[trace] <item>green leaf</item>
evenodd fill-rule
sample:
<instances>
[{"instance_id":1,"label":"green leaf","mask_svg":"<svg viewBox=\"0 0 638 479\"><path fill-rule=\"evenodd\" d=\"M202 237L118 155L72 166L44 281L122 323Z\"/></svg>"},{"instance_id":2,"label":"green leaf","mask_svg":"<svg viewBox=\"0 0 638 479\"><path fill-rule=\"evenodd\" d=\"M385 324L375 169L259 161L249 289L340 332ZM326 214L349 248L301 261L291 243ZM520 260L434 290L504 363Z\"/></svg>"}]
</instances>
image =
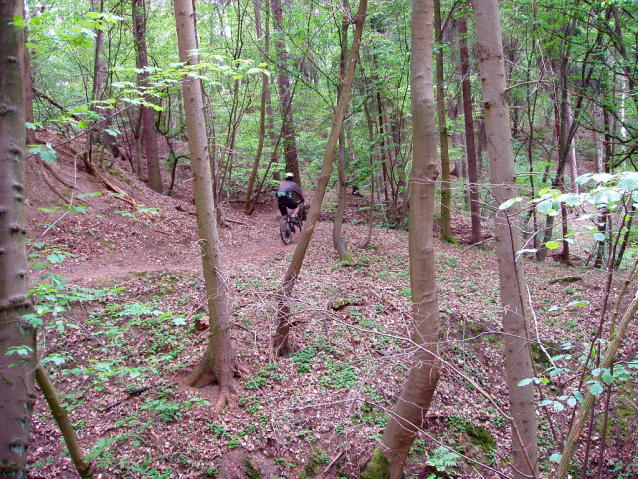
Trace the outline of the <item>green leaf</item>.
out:
<instances>
[{"instance_id":1,"label":"green leaf","mask_svg":"<svg viewBox=\"0 0 638 479\"><path fill-rule=\"evenodd\" d=\"M177 317L173 319L172 322L175 326L182 326L187 324L187 322L185 318L181 317Z\"/></svg>"},{"instance_id":2,"label":"green leaf","mask_svg":"<svg viewBox=\"0 0 638 479\"><path fill-rule=\"evenodd\" d=\"M61 263L64 261L65 256L61 253L52 253L47 256L47 260L52 263L54 264Z\"/></svg>"},{"instance_id":3,"label":"green leaf","mask_svg":"<svg viewBox=\"0 0 638 479\"><path fill-rule=\"evenodd\" d=\"M567 399L567 403L569 407L573 408L576 406L577 402L577 401L574 397L570 397Z\"/></svg>"},{"instance_id":4,"label":"green leaf","mask_svg":"<svg viewBox=\"0 0 638 479\"><path fill-rule=\"evenodd\" d=\"M602 379L606 384L610 385L612 384L614 380L614 376L607 370L604 370L602 374Z\"/></svg>"},{"instance_id":5,"label":"green leaf","mask_svg":"<svg viewBox=\"0 0 638 479\"><path fill-rule=\"evenodd\" d=\"M590 387L590 393L595 396L597 396L602 393L604 389L600 381L595 381Z\"/></svg>"},{"instance_id":6,"label":"green leaf","mask_svg":"<svg viewBox=\"0 0 638 479\"><path fill-rule=\"evenodd\" d=\"M582 405L584 405L584 397L580 391L575 391L574 390L573 395L581 404Z\"/></svg>"},{"instance_id":7,"label":"green leaf","mask_svg":"<svg viewBox=\"0 0 638 479\"><path fill-rule=\"evenodd\" d=\"M559 248L560 244L559 242L554 241L550 241L543 244L550 250L554 250Z\"/></svg>"},{"instance_id":8,"label":"green leaf","mask_svg":"<svg viewBox=\"0 0 638 479\"><path fill-rule=\"evenodd\" d=\"M553 201L549 199L548 199L541 202L537 205L537 209L540 213L549 214L554 212Z\"/></svg>"},{"instance_id":9,"label":"green leaf","mask_svg":"<svg viewBox=\"0 0 638 479\"><path fill-rule=\"evenodd\" d=\"M533 378L526 378L520 381L519 380L518 386L523 387L529 385L535 379Z\"/></svg>"},{"instance_id":10,"label":"green leaf","mask_svg":"<svg viewBox=\"0 0 638 479\"><path fill-rule=\"evenodd\" d=\"M594 239L600 242L604 242L606 240L606 236L604 233L598 232L593 235Z\"/></svg>"},{"instance_id":11,"label":"green leaf","mask_svg":"<svg viewBox=\"0 0 638 479\"><path fill-rule=\"evenodd\" d=\"M46 162L48 164L50 164L57 159L57 155L55 151L50 147L50 144L47 144L47 148L39 153L42 160Z\"/></svg>"},{"instance_id":12,"label":"green leaf","mask_svg":"<svg viewBox=\"0 0 638 479\"><path fill-rule=\"evenodd\" d=\"M77 124L79 128L84 129L86 129L88 127L88 123L85 121L83 120L79 120Z\"/></svg>"},{"instance_id":13,"label":"green leaf","mask_svg":"<svg viewBox=\"0 0 638 479\"><path fill-rule=\"evenodd\" d=\"M631 176L625 176L618 182L618 186L623 189L629 192L635 190L638 186L638 181L636 181L635 177Z\"/></svg>"},{"instance_id":14,"label":"green leaf","mask_svg":"<svg viewBox=\"0 0 638 479\"><path fill-rule=\"evenodd\" d=\"M568 307L572 306L585 307L588 303L588 301L583 300L579 300L577 301L573 301L567 304Z\"/></svg>"},{"instance_id":15,"label":"green leaf","mask_svg":"<svg viewBox=\"0 0 638 479\"><path fill-rule=\"evenodd\" d=\"M499 205L499 210L504 210L509 208L516 203L523 201L521 197L511 199L507 200Z\"/></svg>"},{"instance_id":16,"label":"green leaf","mask_svg":"<svg viewBox=\"0 0 638 479\"><path fill-rule=\"evenodd\" d=\"M562 458L562 454L557 453L553 453L555 454L550 455L549 459L550 461L559 464Z\"/></svg>"}]
</instances>

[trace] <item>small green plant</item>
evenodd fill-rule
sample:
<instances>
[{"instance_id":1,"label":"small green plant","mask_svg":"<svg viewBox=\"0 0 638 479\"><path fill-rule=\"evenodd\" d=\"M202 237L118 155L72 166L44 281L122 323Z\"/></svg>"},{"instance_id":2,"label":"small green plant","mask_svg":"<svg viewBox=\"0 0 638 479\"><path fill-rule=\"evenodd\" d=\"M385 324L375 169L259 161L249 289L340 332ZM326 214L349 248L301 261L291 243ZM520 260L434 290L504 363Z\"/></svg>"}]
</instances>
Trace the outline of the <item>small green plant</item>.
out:
<instances>
[{"instance_id":1,"label":"small green plant","mask_svg":"<svg viewBox=\"0 0 638 479\"><path fill-rule=\"evenodd\" d=\"M312 369L312 364L316 354L315 348L305 348L293 355L292 360L298 372L310 372Z\"/></svg>"},{"instance_id":2,"label":"small green plant","mask_svg":"<svg viewBox=\"0 0 638 479\"><path fill-rule=\"evenodd\" d=\"M441 446L432 452L430 458L426 463L434 468L441 473L446 472L447 469L457 466L458 460L461 456L448 448ZM432 479L436 478L436 474L431 474L427 479Z\"/></svg>"}]
</instances>

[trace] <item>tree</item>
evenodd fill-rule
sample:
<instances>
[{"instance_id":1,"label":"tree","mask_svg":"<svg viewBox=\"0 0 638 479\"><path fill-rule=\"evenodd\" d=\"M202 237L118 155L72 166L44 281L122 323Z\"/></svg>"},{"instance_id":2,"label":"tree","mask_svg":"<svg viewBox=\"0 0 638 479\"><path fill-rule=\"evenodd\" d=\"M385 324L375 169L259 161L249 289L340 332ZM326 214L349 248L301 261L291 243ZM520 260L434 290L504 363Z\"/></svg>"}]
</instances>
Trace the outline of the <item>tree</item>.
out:
<instances>
[{"instance_id":1,"label":"tree","mask_svg":"<svg viewBox=\"0 0 638 479\"><path fill-rule=\"evenodd\" d=\"M441 239L447 241L452 240L450 202L451 198L448 141L447 116L445 112L445 97L443 67L443 34L441 18L441 9L440 0L434 0L435 32L437 48L435 56L436 60L437 108L437 113L439 125L439 135L442 177L441 188Z\"/></svg>"},{"instance_id":2,"label":"tree","mask_svg":"<svg viewBox=\"0 0 638 479\"><path fill-rule=\"evenodd\" d=\"M284 152L286 164L286 171L293 172L295 181L301 186L296 142L295 129L292 106L292 99L290 79L287 69L289 66L285 43L283 39L283 16L281 0L271 0L271 6L274 19L274 27L279 36L276 45L279 72L278 79L279 91L281 106Z\"/></svg>"},{"instance_id":3,"label":"tree","mask_svg":"<svg viewBox=\"0 0 638 479\"><path fill-rule=\"evenodd\" d=\"M503 325L505 349L505 363L512 424L512 455L516 479L538 475L537 452L537 426L533 385L519 386L519 382L534 375L527 323L529 313L526 297L524 272L521 261L517 259L516 252L521 249L520 235L517 218L507 209L498 210L494 223L499 274L501 304L503 308ZM475 0L474 8L485 118L493 195L498 205L517 196L508 100L506 94L506 81L499 11L497 0Z\"/></svg>"},{"instance_id":4,"label":"tree","mask_svg":"<svg viewBox=\"0 0 638 479\"><path fill-rule=\"evenodd\" d=\"M25 477L27 470L27 447L29 443L30 420L35 400L35 330L30 323L23 319L23 315L32 310L27 269L25 199L26 140L24 90L24 34L14 23L14 19L23 17L22 0L0 0L0 104L0 376L0 431L0 477L13 478Z\"/></svg>"},{"instance_id":5,"label":"tree","mask_svg":"<svg viewBox=\"0 0 638 479\"><path fill-rule=\"evenodd\" d=\"M235 358L231 340L231 333L228 286L221 274L222 269L221 265L217 231L217 216L214 202L207 142L201 83L200 77L187 75L183 78L182 83L191 166L194 178L194 192L198 231L202 253L203 270L210 318L210 334L206 352L187 382L191 385L200 387L217 380L220 390L215 411L220 412L233 388L233 376L235 364ZM190 0L175 0L175 14L180 61L191 65L198 65L196 31L194 20L193 4Z\"/></svg>"},{"instance_id":6,"label":"tree","mask_svg":"<svg viewBox=\"0 0 638 479\"><path fill-rule=\"evenodd\" d=\"M342 235L342 228L346 204L346 181L345 177L346 173L345 150L345 129L343 121L339 135L339 142L337 154L338 162L338 201L333 228L333 244L338 254L341 261L348 264L354 264L354 260ZM340 77L344 77L346 73L346 65L348 44L347 37L349 22L348 18L351 17L351 11L348 0L344 0L343 5L344 12L341 26L340 39L341 46L340 61ZM340 84L337 93L339 94Z\"/></svg>"},{"instance_id":7,"label":"tree","mask_svg":"<svg viewBox=\"0 0 638 479\"><path fill-rule=\"evenodd\" d=\"M432 65L433 57L433 0L414 0L412 10L411 92L413 131L413 158L410 182L411 196L409 219L409 245L410 277L413 319L415 324L413 340L419 347L415 355L415 363L409 373L399 399L394 407L380 443L368 467L368 471L387 469L390 478L403 478L403 468L411 446L421 426L439 380L438 337L440 323L434 259L433 228L435 187L435 181L438 175L437 163L436 131Z\"/></svg>"},{"instance_id":8,"label":"tree","mask_svg":"<svg viewBox=\"0 0 638 479\"><path fill-rule=\"evenodd\" d=\"M352 21L356 27L346 67L346 73L341 82L340 92L330 134L326 144L320 176L311 204L307 221L294 253L280 290L280 302L278 312L278 322L274 340L275 349L279 355L285 355L291 352L289 336L291 322L289 306L287 300L291 295L319 216L321 206L332 171L333 157L349 101L361 39L367 13L367 0L360 0L358 11Z\"/></svg>"},{"instance_id":9,"label":"tree","mask_svg":"<svg viewBox=\"0 0 638 479\"><path fill-rule=\"evenodd\" d=\"M159 161L154 118L154 108L148 104L141 107L140 112L143 131L149 187L159 193L163 193L163 186ZM148 88L148 57L146 41L146 5L145 0L133 0L132 15L135 35L136 57L136 63L139 70L138 77L139 87L142 91ZM145 95L145 101L150 104L151 100L150 95Z\"/></svg>"},{"instance_id":10,"label":"tree","mask_svg":"<svg viewBox=\"0 0 638 479\"><path fill-rule=\"evenodd\" d=\"M473 111L472 104L469 63L468 40L467 22L464 14L462 14L458 23L458 27L461 45L459 50L460 54L462 83L462 90L464 117L466 148L468 183L470 205L472 234L471 243L478 243L481 239L481 226L478 184L477 163L475 141Z\"/></svg>"}]
</instances>

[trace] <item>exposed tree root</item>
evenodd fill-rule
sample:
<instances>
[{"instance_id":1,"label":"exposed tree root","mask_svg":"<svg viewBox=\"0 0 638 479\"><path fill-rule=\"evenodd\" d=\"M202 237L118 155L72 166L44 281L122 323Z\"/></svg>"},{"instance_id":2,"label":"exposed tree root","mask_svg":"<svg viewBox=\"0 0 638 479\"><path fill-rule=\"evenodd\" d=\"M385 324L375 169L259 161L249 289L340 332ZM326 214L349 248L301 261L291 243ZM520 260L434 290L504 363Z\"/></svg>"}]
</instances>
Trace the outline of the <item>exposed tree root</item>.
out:
<instances>
[{"instance_id":1,"label":"exposed tree root","mask_svg":"<svg viewBox=\"0 0 638 479\"><path fill-rule=\"evenodd\" d=\"M213 415L216 419L223 410L225 406L229 403L230 395L230 391L228 387L222 388L220 387L219 395L214 407Z\"/></svg>"},{"instance_id":2,"label":"exposed tree root","mask_svg":"<svg viewBox=\"0 0 638 479\"><path fill-rule=\"evenodd\" d=\"M67 148L76 156L82 157L83 159L86 170L101 181L107 189L117 194L117 198L127 203L136 210L140 209L137 202L127 193L108 179L100 169L95 167L91 161L86 159L87 152L85 151L80 152L71 145L66 144L65 147ZM147 217L151 220L156 220L155 216L148 212L146 212Z\"/></svg>"},{"instance_id":3,"label":"exposed tree root","mask_svg":"<svg viewBox=\"0 0 638 479\"><path fill-rule=\"evenodd\" d=\"M52 183L43 168L40 172L45 183L56 195L62 199L65 204L70 204L71 200L65 197L63 193L58 190Z\"/></svg>"}]
</instances>

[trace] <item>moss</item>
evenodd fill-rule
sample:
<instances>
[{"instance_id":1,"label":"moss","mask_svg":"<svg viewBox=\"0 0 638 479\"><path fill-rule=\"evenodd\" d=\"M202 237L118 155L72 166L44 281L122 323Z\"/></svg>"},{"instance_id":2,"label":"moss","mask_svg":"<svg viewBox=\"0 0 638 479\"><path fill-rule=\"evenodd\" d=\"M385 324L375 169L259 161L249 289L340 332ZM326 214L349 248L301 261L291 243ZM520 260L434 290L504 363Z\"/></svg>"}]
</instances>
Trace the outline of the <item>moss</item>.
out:
<instances>
[{"instance_id":1,"label":"moss","mask_svg":"<svg viewBox=\"0 0 638 479\"><path fill-rule=\"evenodd\" d=\"M357 300L351 298L345 297L340 297L342 298L332 301L331 308L336 311L340 311L341 310L347 306L356 306L361 304L361 302Z\"/></svg>"},{"instance_id":2,"label":"moss","mask_svg":"<svg viewBox=\"0 0 638 479\"><path fill-rule=\"evenodd\" d=\"M533 360L537 363L545 367L546 369L551 367L552 365L549 359L545 353L537 343L532 342L531 347ZM545 349L550 356L554 356L560 354L560 348L557 344L549 342L545 342L543 345Z\"/></svg>"},{"instance_id":3,"label":"moss","mask_svg":"<svg viewBox=\"0 0 638 479\"><path fill-rule=\"evenodd\" d=\"M389 468L390 464L383 452L378 449L375 449L373 454L365 469L361 475L361 479L389 479L390 477Z\"/></svg>"},{"instance_id":4,"label":"moss","mask_svg":"<svg viewBox=\"0 0 638 479\"><path fill-rule=\"evenodd\" d=\"M262 478L262 474L261 470L255 467L252 463L250 459L251 458L246 457L244 461L245 469L246 467L245 473L245 477L249 479L260 479Z\"/></svg>"},{"instance_id":5,"label":"moss","mask_svg":"<svg viewBox=\"0 0 638 479\"><path fill-rule=\"evenodd\" d=\"M457 239L453 236L449 237L441 237L441 241L449 243L455 245L459 245L460 243L458 239Z\"/></svg>"},{"instance_id":6,"label":"moss","mask_svg":"<svg viewBox=\"0 0 638 479\"><path fill-rule=\"evenodd\" d=\"M343 258L342 261L345 265L350 265L350 266L355 264L355 261L353 257L350 253L346 253Z\"/></svg>"},{"instance_id":7,"label":"moss","mask_svg":"<svg viewBox=\"0 0 638 479\"><path fill-rule=\"evenodd\" d=\"M487 429L481 426L469 425L465 427L465 432L469 437L473 444L481 447L486 454L492 451L496 448L496 442L494 438Z\"/></svg>"},{"instance_id":8,"label":"moss","mask_svg":"<svg viewBox=\"0 0 638 479\"><path fill-rule=\"evenodd\" d=\"M300 475L300 479L307 479L316 477L317 469L321 462L319 456L312 456L305 465L304 469Z\"/></svg>"}]
</instances>

